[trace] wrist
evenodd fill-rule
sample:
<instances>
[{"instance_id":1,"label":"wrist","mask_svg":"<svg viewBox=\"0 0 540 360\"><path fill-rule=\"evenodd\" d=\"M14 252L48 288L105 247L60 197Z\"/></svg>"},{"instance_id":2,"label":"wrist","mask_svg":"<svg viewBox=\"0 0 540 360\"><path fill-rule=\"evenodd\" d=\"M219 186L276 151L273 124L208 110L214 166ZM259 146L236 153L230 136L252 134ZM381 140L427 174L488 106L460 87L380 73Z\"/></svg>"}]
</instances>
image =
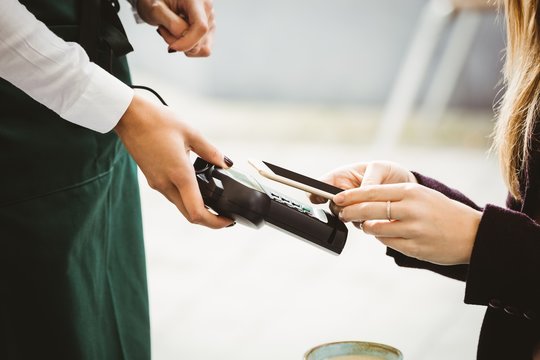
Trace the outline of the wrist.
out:
<instances>
[{"instance_id":1,"label":"wrist","mask_svg":"<svg viewBox=\"0 0 540 360\"><path fill-rule=\"evenodd\" d=\"M121 137L125 134L132 128L141 126L146 120L151 109L152 104L141 96L135 93L130 104L122 116L117 124L114 128L114 131Z\"/></svg>"},{"instance_id":2,"label":"wrist","mask_svg":"<svg viewBox=\"0 0 540 360\"><path fill-rule=\"evenodd\" d=\"M483 212L470 208L471 212L468 223L465 228L468 235L464 238L466 239L463 244L464 248L463 250L464 258L460 263L469 264L470 262L479 227L483 214Z\"/></svg>"}]
</instances>

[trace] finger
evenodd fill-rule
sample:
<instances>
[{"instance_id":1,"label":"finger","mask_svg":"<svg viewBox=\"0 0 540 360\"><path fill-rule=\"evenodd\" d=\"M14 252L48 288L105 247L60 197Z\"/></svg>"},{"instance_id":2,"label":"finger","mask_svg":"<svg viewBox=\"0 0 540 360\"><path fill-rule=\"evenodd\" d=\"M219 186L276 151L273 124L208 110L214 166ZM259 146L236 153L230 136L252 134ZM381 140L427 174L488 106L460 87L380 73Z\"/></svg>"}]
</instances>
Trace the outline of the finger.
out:
<instances>
[{"instance_id":1,"label":"finger","mask_svg":"<svg viewBox=\"0 0 540 360\"><path fill-rule=\"evenodd\" d=\"M327 199L320 196L309 193L307 193L309 199L312 203L317 204L322 204L328 201Z\"/></svg>"},{"instance_id":2,"label":"finger","mask_svg":"<svg viewBox=\"0 0 540 360\"><path fill-rule=\"evenodd\" d=\"M198 221L194 221L193 217L186 208L182 200L180 193L175 185L171 182L166 188L160 189L160 191L170 202L174 204L177 208L188 221L201 224L201 225L205 225L205 220ZM207 209L206 205L204 209ZM230 220L229 223L233 223ZM217 228L215 225L213 228ZM225 219L227 218L222 218Z\"/></svg>"},{"instance_id":3,"label":"finger","mask_svg":"<svg viewBox=\"0 0 540 360\"><path fill-rule=\"evenodd\" d=\"M164 27L165 26L160 25L157 30L157 31L159 34L164 40L168 45L172 44L173 42L177 40L177 38Z\"/></svg>"},{"instance_id":4,"label":"finger","mask_svg":"<svg viewBox=\"0 0 540 360\"><path fill-rule=\"evenodd\" d=\"M206 209L197 183L195 174L186 154L186 158L173 177L172 181L179 195L175 197L174 192L170 192L169 197L170 195L173 201L189 222L202 225L216 229L225 227L231 225L233 221L224 217L213 214Z\"/></svg>"},{"instance_id":5,"label":"finger","mask_svg":"<svg viewBox=\"0 0 540 360\"><path fill-rule=\"evenodd\" d=\"M199 55L199 51L200 53L202 47L200 45L196 45L195 47L190 50L185 52L185 55L188 57L200 57Z\"/></svg>"},{"instance_id":6,"label":"finger","mask_svg":"<svg viewBox=\"0 0 540 360\"><path fill-rule=\"evenodd\" d=\"M339 215L343 209L343 208L337 205L332 201L330 201L329 206L330 211L336 216L340 216Z\"/></svg>"},{"instance_id":7,"label":"finger","mask_svg":"<svg viewBox=\"0 0 540 360\"><path fill-rule=\"evenodd\" d=\"M209 31L208 21L204 7L204 5L199 2L195 2L186 8L186 14L188 19L189 27L177 41L170 45L170 48L179 51L187 52L197 45Z\"/></svg>"},{"instance_id":8,"label":"finger","mask_svg":"<svg viewBox=\"0 0 540 360\"><path fill-rule=\"evenodd\" d=\"M328 175L327 176L328 180L326 181L339 188L345 189L349 189L359 187L362 181L363 177L363 173L359 172L356 168L348 166L340 169L335 170Z\"/></svg>"},{"instance_id":9,"label":"finger","mask_svg":"<svg viewBox=\"0 0 540 360\"><path fill-rule=\"evenodd\" d=\"M409 230L410 224L404 221L395 220L391 221L383 220L365 220L362 226L365 233L369 235L372 235L378 238L402 238L406 239L409 238Z\"/></svg>"},{"instance_id":10,"label":"finger","mask_svg":"<svg viewBox=\"0 0 540 360\"><path fill-rule=\"evenodd\" d=\"M398 220L403 219L403 216L407 209L402 204L402 202L398 201L396 202L365 202L357 203L341 208L339 215L340 219L345 222L354 221L377 220Z\"/></svg>"},{"instance_id":11,"label":"finger","mask_svg":"<svg viewBox=\"0 0 540 360\"><path fill-rule=\"evenodd\" d=\"M213 41L212 34L208 34L198 45L189 51L184 54L189 57L207 57L211 55L212 43Z\"/></svg>"},{"instance_id":12,"label":"finger","mask_svg":"<svg viewBox=\"0 0 540 360\"><path fill-rule=\"evenodd\" d=\"M189 25L182 17L178 15L174 12L163 2L159 1L153 6L154 18L156 22L156 25L159 25L167 29L170 34L177 39L181 38L184 33L189 29Z\"/></svg>"},{"instance_id":13,"label":"finger","mask_svg":"<svg viewBox=\"0 0 540 360\"><path fill-rule=\"evenodd\" d=\"M194 48L185 53L187 57L207 57L211 55L213 43L213 35L215 31L215 24L213 20L213 9L212 12L209 16L208 19L209 30L207 34L203 38Z\"/></svg>"},{"instance_id":14,"label":"finger","mask_svg":"<svg viewBox=\"0 0 540 360\"><path fill-rule=\"evenodd\" d=\"M180 194L177 189L175 185L172 183L170 183L170 186L165 189L160 190L161 193L172 203L173 203L184 216L184 217L188 218L189 214L188 214L187 210L183 204Z\"/></svg>"},{"instance_id":15,"label":"finger","mask_svg":"<svg viewBox=\"0 0 540 360\"><path fill-rule=\"evenodd\" d=\"M410 184L398 183L400 184L390 184L366 186L362 186L358 188L346 190L334 196L333 201L340 206L348 206L356 203L365 202L383 202L390 201L395 202L403 199Z\"/></svg>"},{"instance_id":16,"label":"finger","mask_svg":"<svg viewBox=\"0 0 540 360\"><path fill-rule=\"evenodd\" d=\"M386 167L371 163L366 167L362 181L360 186L378 185L383 183L384 177L387 172Z\"/></svg>"},{"instance_id":17,"label":"finger","mask_svg":"<svg viewBox=\"0 0 540 360\"><path fill-rule=\"evenodd\" d=\"M233 162L226 156L224 156L220 150L209 142L199 133L195 131L192 131L189 136L187 140L188 146L192 150L202 158L207 161L213 164L223 168L228 168L233 166Z\"/></svg>"}]
</instances>

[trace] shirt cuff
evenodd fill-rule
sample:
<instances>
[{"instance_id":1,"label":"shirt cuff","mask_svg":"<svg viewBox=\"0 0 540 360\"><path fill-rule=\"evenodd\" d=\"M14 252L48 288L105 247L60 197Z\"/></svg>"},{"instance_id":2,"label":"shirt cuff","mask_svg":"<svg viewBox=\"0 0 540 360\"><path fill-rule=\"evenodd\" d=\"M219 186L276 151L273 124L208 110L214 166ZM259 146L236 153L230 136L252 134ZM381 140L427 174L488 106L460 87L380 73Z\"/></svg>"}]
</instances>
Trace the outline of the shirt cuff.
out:
<instances>
[{"instance_id":1,"label":"shirt cuff","mask_svg":"<svg viewBox=\"0 0 540 360\"><path fill-rule=\"evenodd\" d=\"M134 96L134 90L110 74L100 67L93 63L89 63L90 80L84 91L78 99L67 109L58 115L71 122L98 132L103 133L108 132L114 128L129 106Z\"/></svg>"}]
</instances>

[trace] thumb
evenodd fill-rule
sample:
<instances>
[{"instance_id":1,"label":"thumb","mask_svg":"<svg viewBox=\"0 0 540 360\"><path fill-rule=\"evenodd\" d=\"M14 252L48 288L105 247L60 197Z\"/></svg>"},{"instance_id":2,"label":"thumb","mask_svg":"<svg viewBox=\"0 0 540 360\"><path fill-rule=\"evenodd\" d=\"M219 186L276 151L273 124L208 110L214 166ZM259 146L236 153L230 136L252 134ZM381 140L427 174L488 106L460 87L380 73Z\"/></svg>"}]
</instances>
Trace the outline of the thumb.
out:
<instances>
[{"instance_id":1,"label":"thumb","mask_svg":"<svg viewBox=\"0 0 540 360\"><path fill-rule=\"evenodd\" d=\"M385 174L384 168L375 164L371 163L366 168L360 187L365 186L375 185L379 185L383 183L384 177L384 172Z\"/></svg>"}]
</instances>

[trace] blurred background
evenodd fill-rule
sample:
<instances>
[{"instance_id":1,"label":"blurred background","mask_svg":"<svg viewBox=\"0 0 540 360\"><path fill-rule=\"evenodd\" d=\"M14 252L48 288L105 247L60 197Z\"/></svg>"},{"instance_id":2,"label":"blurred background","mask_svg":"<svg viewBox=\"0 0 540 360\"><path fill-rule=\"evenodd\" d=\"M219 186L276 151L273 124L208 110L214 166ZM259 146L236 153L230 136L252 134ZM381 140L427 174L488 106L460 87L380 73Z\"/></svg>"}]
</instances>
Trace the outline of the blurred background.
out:
<instances>
[{"instance_id":1,"label":"blurred background","mask_svg":"<svg viewBox=\"0 0 540 360\"><path fill-rule=\"evenodd\" d=\"M392 160L460 189L479 204L504 204L505 192L494 155L489 154L494 104L499 93L504 43L503 15L482 0L363 0L305 1L277 0L270 2L231 0L215 2L217 29L213 54L207 59L190 59L180 54L167 54L167 46L150 26L135 23L126 2L120 12L135 51L129 57L135 84L147 85L159 91L172 107L236 162L234 166L253 174L246 161L248 157L263 159L317 177L338 166L351 162L379 159ZM406 360L475 359L476 345L484 308L463 304L464 284L423 270L400 269L385 254L385 248L374 239L350 226L348 243L341 255L336 257L269 227L255 231L239 225L219 232L191 225L160 195L150 189L141 176L151 309L153 351L154 359L300 359L309 348L329 341L360 340L388 343L402 350ZM265 183L302 201L307 201L304 193L266 182Z\"/></svg>"}]
</instances>

